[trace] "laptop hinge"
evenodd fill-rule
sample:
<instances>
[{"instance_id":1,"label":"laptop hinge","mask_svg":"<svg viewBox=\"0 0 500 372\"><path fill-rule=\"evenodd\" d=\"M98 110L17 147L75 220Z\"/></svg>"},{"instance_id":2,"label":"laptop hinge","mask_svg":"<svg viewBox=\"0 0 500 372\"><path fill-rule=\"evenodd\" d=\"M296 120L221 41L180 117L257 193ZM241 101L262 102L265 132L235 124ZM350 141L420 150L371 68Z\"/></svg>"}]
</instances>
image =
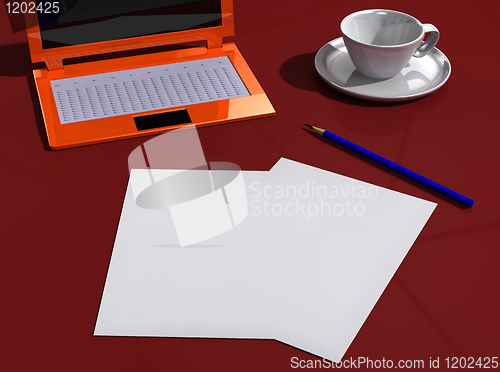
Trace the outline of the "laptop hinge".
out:
<instances>
[{"instance_id":1,"label":"laptop hinge","mask_svg":"<svg viewBox=\"0 0 500 372\"><path fill-rule=\"evenodd\" d=\"M55 70L64 69L63 61L63 57L65 57L68 55L54 55L50 56L45 56L41 58L46 64L48 70ZM222 47L223 38L213 34L206 38L207 42L207 48L209 49L218 48ZM154 45L170 44L173 42L171 41L156 43ZM76 53L68 56L72 57L81 55ZM181 41L192 41L186 38ZM127 49L131 48L125 48L121 47L120 50ZM191 38L193 41L199 38ZM106 50L108 53L114 50ZM90 52L85 54L95 54Z\"/></svg>"},{"instance_id":2,"label":"laptop hinge","mask_svg":"<svg viewBox=\"0 0 500 372\"><path fill-rule=\"evenodd\" d=\"M207 48L209 49L218 48L222 47L222 44L223 38L216 35L209 35L211 36L207 37Z\"/></svg>"},{"instance_id":3,"label":"laptop hinge","mask_svg":"<svg viewBox=\"0 0 500 372\"><path fill-rule=\"evenodd\" d=\"M62 69L64 68L63 64L63 60L61 56L48 56L46 57L42 57L42 59L46 64L48 70L55 70Z\"/></svg>"},{"instance_id":4,"label":"laptop hinge","mask_svg":"<svg viewBox=\"0 0 500 372\"><path fill-rule=\"evenodd\" d=\"M45 56L41 58L45 63L48 70L55 70L64 69L63 58L69 55L53 55L51 56ZM207 44L208 49L218 48L222 47L223 38L216 35L211 35L206 38ZM200 40L196 37L191 38L185 38L181 40L175 40L178 41L184 41ZM156 43L151 46L156 46L165 44L169 44L174 43L171 41ZM76 53L68 56L72 57L81 55ZM84 54L96 54L91 51ZM131 49L129 48L122 48L117 49L121 50ZM105 52L111 52L115 50L110 49ZM140 46L150 46L144 44Z\"/></svg>"}]
</instances>

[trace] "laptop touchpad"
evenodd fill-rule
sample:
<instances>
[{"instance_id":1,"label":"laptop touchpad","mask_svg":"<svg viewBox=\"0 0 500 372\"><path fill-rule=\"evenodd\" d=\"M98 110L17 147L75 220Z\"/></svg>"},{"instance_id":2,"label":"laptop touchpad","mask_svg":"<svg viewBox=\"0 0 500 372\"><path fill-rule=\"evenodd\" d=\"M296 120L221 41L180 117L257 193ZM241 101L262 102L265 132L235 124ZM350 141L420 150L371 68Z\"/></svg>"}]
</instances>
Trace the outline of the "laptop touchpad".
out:
<instances>
[{"instance_id":1,"label":"laptop touchpad","mask_svg":"<svg viewBox=\"0 0 500 372\"><path fill-rule=\"evenodd\" d=\"M182 110L154 114L136 117L134 117L134 121L138 131L171 126L176 125L190 123L192 122L188 112L185 108Z\"/></svg>"}]
</instances>

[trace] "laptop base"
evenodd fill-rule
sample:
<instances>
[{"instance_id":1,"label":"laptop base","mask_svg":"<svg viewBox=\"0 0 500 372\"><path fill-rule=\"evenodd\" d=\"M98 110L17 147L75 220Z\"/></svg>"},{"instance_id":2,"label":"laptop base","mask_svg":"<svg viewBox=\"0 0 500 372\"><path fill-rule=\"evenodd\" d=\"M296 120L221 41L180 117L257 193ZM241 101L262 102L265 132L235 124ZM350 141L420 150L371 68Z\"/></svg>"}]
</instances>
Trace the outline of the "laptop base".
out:
<instances>
[{"instance_id":1,"label":"laptop base","mask_svg":"<svg viewBox=\"0 0 500 372\"><path fill-rule=\"evenodd\" d=\"M199 127L233 122L246 119L273 116L275 112L269 100L234 43L230 43L214 48L200 47L84 63L68 65L61 69L54 70L40 69L33 72L47 132L49 145L53 149L62 149L135 137L157 134L179 128L186 124L194 124ZM57 100L56 80L67 79L62 81L68 82L75 81L75 93L80 80L85 82L85 76L100 74L107 76L111 73L135 69L152 68L158 66L221 57L228 57L248 93L218 100L193 101L182 103L174 107L170 104L160 108L143 106L148 110L137 110L127 113L123 110L111 116L99 112L87 116L88 121L68 99L65 104L66 113L74 113L71 120L59 119L62 114L61 100ZM86 93L84 106L90 104ZM118 96L115 101L119 107L121 102Z\"/></svg>"}]
</instances>

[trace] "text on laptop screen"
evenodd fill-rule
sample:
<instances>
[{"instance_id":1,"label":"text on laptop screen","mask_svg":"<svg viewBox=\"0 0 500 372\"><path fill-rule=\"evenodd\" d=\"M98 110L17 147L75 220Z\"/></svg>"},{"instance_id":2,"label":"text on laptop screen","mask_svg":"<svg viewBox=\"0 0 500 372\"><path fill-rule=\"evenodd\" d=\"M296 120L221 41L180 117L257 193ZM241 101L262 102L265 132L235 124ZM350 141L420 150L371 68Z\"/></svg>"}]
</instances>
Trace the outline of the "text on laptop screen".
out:
<instances>
[{"instance_id":1,"label":"text on laptop screen","mask_svg":"<svg viewBox=\"0 0 500 372\"><path fill-rule=\"evenodd\" d=\"M43 49L85 44L157 34L211 27L222 26L221 0L63 0L58 2L54 10L59 10L49 13L37 12Z\"/></svg>"}]
</instances>

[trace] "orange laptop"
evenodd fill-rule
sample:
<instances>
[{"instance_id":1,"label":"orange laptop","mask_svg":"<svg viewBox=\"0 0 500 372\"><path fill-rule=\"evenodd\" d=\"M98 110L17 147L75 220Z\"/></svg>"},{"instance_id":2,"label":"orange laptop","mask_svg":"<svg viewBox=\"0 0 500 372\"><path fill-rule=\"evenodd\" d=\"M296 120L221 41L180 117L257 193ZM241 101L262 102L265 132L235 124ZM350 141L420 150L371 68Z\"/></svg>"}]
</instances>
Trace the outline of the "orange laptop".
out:
<instances>
[{"instance_id":1,"label":"orange laptop","mask_svg":"<svg viewBox=\"0 0 500 372\"><path fill-rule=\"evenodd\" d=\"M34 75L50 147L58 149L159 133L188 124L203 126L274 115L273 107L234 43L223 44L223 38L234 35L233 11L232 0L64 0L57 2L37 2L36 12L26 14L27 30L32 62L45 62L46 68L34 70ZM64 64L70 58L118 52L128 50L140 50L136 55L118 58L97 59L91 62ZM179 44L203 40L202 46L188 48ZM177 46L167 51L147 49L170 44Z\"/></svg>"}]
</instances>

